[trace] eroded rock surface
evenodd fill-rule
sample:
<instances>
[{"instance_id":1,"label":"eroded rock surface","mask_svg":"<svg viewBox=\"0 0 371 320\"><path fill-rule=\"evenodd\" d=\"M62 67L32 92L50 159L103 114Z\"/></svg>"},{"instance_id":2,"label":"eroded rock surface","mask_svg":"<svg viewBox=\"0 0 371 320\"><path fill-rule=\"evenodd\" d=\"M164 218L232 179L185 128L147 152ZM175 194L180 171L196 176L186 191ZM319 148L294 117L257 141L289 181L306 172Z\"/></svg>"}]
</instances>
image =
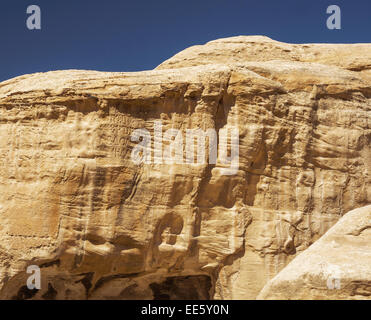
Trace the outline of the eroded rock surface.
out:
<instances>
[{"instance_id":1,"label":"eroded rock surface","mask_svg":"<svg viewBox=\"0 0 371 320\"><path fill-rule=\"evenodd\" d=\"M297 257L264 287L258 298L265 299L371 299L371 251L370 247L371 233L371 205L350 211L336 223L328 232L309 248Z\"/></svg>"},{"instance_id":2,"label":"eroded rock surface","mask_svg":"<svg viewBox=\"0 0 371 320\"><path fill-rule=\"evenodd\" d=\"M371 203L371 139L370 118L371 110L370 45L293 45L276 42L264 37L237 37L215 41L205 45L188 49L162 64L157 70L133 73L111 73L71 70L28 75L9 80L0 84L0 236L0 298L69 299L174 299L178 298L209 299L254 299L269 279L273 277L299 253L316 241L348 211ZM184 131L189 128L216 129L239 127L239 169L235 175L220 175L221 163L196 165L178 164L134 164L130 154L137 143L130 140L134 129L145 128L153 135L154 123L161 119L164 131L172 127ZM30 293L26 286L28 264L41 266L42 284L40 291Z\"/></svg>"}]
</instances>

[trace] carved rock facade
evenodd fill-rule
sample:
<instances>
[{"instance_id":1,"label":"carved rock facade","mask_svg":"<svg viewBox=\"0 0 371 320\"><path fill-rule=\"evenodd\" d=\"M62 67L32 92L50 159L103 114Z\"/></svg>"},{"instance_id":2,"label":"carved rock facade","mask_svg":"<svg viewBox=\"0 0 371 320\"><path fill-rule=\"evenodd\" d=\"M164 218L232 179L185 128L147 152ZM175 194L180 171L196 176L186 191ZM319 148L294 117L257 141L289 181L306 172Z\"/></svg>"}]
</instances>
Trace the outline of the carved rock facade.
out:
<instances>
[{"instance_id":1,"label":"carved rock facade","mask_svg":"<svg viewBox=\"0 0 371 320\"><path fill-rule=\"evenodd\" d=\"M294 45L277 42L264 37L236 37L217 41L188 49L160 65L156 70L132 73L111 73L71 70L21 76L0 84L0 251L0 297L4 299L182 299L255 299L263 286L300 253L318 239L348 211L371 203L371 127L371 45ZM155 121L162 121L164 131L171 128L180 130L239 127L239 168L235 175L222 175L220 163L196 165L143 163L139 165L133 163L131 153L137 142L130 141L132 132L140 127L146 129L153 135ZM25 286L27 265L40 265L42 277L41 290L30 293Z\"/></svg>"}]
</instances>

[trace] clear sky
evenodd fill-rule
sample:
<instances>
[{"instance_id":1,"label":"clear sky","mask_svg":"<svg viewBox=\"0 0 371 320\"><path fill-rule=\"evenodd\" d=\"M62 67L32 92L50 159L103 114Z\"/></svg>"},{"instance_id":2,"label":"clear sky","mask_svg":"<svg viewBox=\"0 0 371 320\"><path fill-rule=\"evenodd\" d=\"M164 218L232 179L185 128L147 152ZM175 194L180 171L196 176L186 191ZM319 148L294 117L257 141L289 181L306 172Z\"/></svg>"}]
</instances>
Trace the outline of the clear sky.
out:
<instances>
[{"instance_id":1,"label":"clear sky","mask_svg":"<svg viewBox=\"0 0 371 320\"><path fill-rule=\"evenodd\" d=\"M280 41L296 43L326 42L341 43L371 42L371 0L183 0L26 0L0 0L0 81L24 74L65 69L83 69L107 71L135 71L152 69L162 62L178 52L190 46L219 38L241 35L265 35ZM342 30L328 30L326 26L327 15L326 8L334 3L342 9ZM40 6L42 29L29 31L26 26L26 7L33 4Z\"/></svg>"}]
</instances>

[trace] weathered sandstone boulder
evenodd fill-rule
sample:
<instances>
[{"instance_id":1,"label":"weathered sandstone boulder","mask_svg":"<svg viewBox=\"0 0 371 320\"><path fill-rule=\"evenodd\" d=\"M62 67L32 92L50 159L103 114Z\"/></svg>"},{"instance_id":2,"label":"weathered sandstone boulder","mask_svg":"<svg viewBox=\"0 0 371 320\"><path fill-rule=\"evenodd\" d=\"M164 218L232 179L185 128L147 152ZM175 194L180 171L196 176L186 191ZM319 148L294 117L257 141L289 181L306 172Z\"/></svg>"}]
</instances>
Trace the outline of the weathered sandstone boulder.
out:
<instances>
[{"instance_id":1,"label":"weathered sandstone boulder","mask_svg":"<svg viewBox=\"0 0 371 320\"><path fill-rule=\"evenodd\" d=\"M371 249L370 245L371 235L371 205L351 211L344 216L328 232L309 248L299 255L264 287L258 297L262 299L371 299Z\"/></svg>"},{"instance_id":2,"label":"weathered sandstone boulder","mask_svg":"<svg viewBox=\"0 0 371 320\"><path fill-rule=\"evenodd\" d=\"M276 42L265 37L238 37L214 41L203 46L188 49L165 62L155 70L131 73L113 73L71 70L26 75L0 83L0 298L71 299L81 298L154 299L251 299L256 297L266 283L294 258L318 239L348 211L371 203L371 73L371 45L293 45ZM238 128L239 166L233 175L221 175L224 166L219 160L214 164L156 163L156 146L152 142L149 162L137 164L132 161L132 152L139 143L131 138L135 130L145 128L153 138L155 125L160 121L164 131L172 128L184 133L188 129L215 129ZM28 265L38 265L41 269L41 290L29 292L26 286ZM234 145L228 139L227 144L230 150Z\"/></svg>"}]
</instances>

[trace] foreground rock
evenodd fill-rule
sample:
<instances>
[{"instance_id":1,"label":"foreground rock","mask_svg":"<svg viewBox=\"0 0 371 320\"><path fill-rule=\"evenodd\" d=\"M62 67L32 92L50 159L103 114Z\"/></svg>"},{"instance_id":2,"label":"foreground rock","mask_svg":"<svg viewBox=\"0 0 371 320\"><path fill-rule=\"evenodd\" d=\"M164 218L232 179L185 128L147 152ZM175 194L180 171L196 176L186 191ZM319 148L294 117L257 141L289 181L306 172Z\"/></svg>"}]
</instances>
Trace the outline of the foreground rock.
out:
<instances>
[{"instance_id":1,"label":"foreground rock","mask_svg":"<svg viewBox=\"0 0 371 320\"><path fill-rule=\"evenodd\" d=\"M371 205L362 208L353 210L340 219L324 236L297 257L265 286L257 298L263 299L371 299L371 251L370 247L371 239Z\"/></svg>"},{"instance_id":2,"label":"foreground rock","mask_svg":"<svg viewBox=\"0 0 371 320\"><path fill-rule=\"evenodd\" d=\"M81 298L154 299L182 298L191 299L254 299L265 284L281 270L299 253L316 241L348 211L371 203L371 131L370 127L371 93L369 45L346 45L341 47L343 54L332 59L331 52L338 52L339 45L289 45L258 37L240 37L216 41L217 55L196 55L189 49L160 66L157 70L133 73L110 73L72 70L22 76L0 84L0 256L0 298L71 299ZM154 124L162 121L163 130L199 128L205 130L237 127L239 131L239 166L234 175L222 175L223 164L157 164L152 151L150 163L134 164L131 154L137 143L130 140L134 130L144 128L154 137ZM41 290L29 292L26 286L28 264L41 266L42 282ZM287 52L313 52L311 60L303 60ZM208 44L196 50L209 50ZM256 55L245 55L252 50L256 50ZM238 42L237 49L229 44Z\"/></svg>"}]
</instances>

